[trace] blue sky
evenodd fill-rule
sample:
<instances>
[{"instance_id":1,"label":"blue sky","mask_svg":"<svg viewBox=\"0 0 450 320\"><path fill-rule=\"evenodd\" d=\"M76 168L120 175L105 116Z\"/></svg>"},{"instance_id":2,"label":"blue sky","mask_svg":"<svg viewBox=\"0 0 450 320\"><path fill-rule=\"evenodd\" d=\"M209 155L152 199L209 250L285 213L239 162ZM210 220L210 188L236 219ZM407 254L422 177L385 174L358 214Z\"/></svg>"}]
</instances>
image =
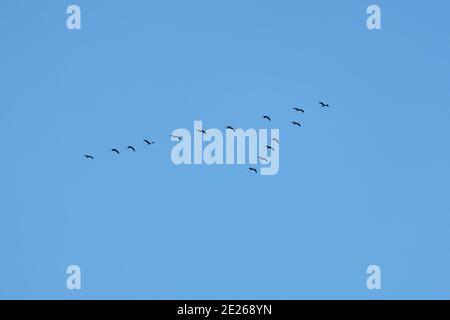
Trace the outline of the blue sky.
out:
<instances>
[{"instance_id":1,"label":"blue sky","mask_svg":"<svg viewBox=\"0 0 450 320\"><path fill-rule=\"evenodd\" d=\"M0 4L0 35L2 42L0 65L0 148L0 298L285 298L449 298L450 282L450 150L448 146L450 111L448 1L310 1L137 1L49 1L3 0ZM205 127L222 128L229 123L242 128L267 127L260 115L269 114L274 118L269 128L280 128L280 172L270 177L249 174L247 166L174 166L169 158L173 144L168 136L175 128L192 128L194 120L202 120ZM366 6L375 3L382 7L382 31L369 31L366 27ZM74 263L82 268L82 291L67 291L65 268ZM72 3L82 7L82 31L66 30L66 7ZM366 268L373 263L382 268L382 291L366 290ZM108 150L113 147L122 149L133 143L139 150L114 157ZM295 115L290 107L304 105L305 115ZM141 139L154 138L158 143L146 149ZM289 125L291 120L301 120L304 125L300 130ZM333 106L326 110L317 106L322 99ZM85 161L82 154L94 154L96 161Z\"/></svg>"}]
</instances>

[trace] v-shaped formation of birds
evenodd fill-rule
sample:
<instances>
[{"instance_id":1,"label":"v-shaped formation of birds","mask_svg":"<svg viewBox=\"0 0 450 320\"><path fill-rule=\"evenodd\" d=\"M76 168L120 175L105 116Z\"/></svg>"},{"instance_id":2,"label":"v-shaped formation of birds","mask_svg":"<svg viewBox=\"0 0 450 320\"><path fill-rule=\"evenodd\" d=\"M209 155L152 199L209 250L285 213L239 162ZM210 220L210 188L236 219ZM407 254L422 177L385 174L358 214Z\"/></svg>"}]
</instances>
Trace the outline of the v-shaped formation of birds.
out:
<instances>
[{"instance_id":1,"label":"v-shaped formation of birds","mask_svg":"<svg viewBox=\"0 0 450 320\"><path fill-rule=\"evenodd\" d=\"M156 143L147 139L142 139L146 146L150 146ZM131 152L137 152L136 148L132 145L130 145L125 148ZM293 110L300 113L305 113L304 109L300 107L294 107ZM271 116L267 115L263 115L261 119L271 122L272 120ZM120 156L121 152L116 148L112 148L110 151L115 154ZM319 105L323 108L328 108L331 106L328 104L323 102L319 102ZM85 153L84 158L91 160L95 160L94 156ZM294 126L301 127L302 125L299 121L293 121L290 123ZM253 167L249 167L249 171L254 173L258 173L257 169ZM228 130L237 130L233 127L228 124L225 128ZM170 135L170 137L177 139L181 141L182 137L180 136ZM268 162L268 159L262 157L258 157L258 160L265 161L263 162ZM265 146L268 150L275 151L273 147L269 145ZM199 133L207 134L207 131L203 130L198 130ZM275 138L271 139L279 145L279 141Z\"/></svg>"}]
</instances>

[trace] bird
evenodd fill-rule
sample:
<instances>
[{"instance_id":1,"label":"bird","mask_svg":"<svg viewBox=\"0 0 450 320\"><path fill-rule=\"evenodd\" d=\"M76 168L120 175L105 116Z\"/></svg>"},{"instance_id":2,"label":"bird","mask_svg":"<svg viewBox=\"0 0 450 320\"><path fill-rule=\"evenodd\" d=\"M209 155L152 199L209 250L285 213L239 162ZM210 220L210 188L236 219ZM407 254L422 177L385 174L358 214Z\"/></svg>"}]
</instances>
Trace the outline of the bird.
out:
<instances>
[{"instance_id":1,"label":"bird","mask_svg":"<svg viewBox=\"0 0 450 320\"><path fill-rule=\"evenodd\" d=\"M298 122L292 121L294 122L290 122L295 126L301 127L302 125Z\"/></svg>"},{"instance_id":2,"label":"bird","mask_svg":"<svg viewBox=\"0 0 450 320\"><path fill-rule=\"evenodd\" d=\"M228 125L227 127L226 125L226 129L232 130L235 131L235 127L234 129L233 127Z\"/></svg>"},{"instance_id":3,"label":"bird","mask_svg":"<svg viewBox=\"0 0 450 320\"><path fill-rule=\"evenodd\" d=\"M268 162L268 159L267 159L263 157L258 157L259 160L263 160L264 162Z\"/></svg>"},{"instance_id":4,"label":"bird","mask_svg":"<svg viewBox=\"0 0 450 320\"><path fill-rule=\"evenodd\" d=\"M296 112L300 112L305 113L304 109L295 107L293 108Z\"/></svg>"},{"instance_id":5,"label":"bird","mask_svg":"<svg viewBox=\"0 0 450 320\"><path fill-rule=\"evenodd\" d=\"M184 138L180 137L182 136L170 135L170 137L177 139L180 141Z\"/></svg>"},{"instance_id":6,"label":"bird","mask_svg":"<svg viewBox=\"0 0 450 320\"><path fill-rule=\"evenodd\" d=\"M249 170L255 173L258 173L257 169L250 167Z\"/></svg>"},{"instance_id":7,"label":"bird","mask_svg":"<svg viewBox=\"0 0 450 320\"><path fill-rule=\"evenodd\" d=\"M116 149L111 149L111 151L119 155L121 153Z\"/></svg>"},{"instance_id":8,"label":"bird","mask_svg":"<svg viewBox=\"0 0 450 320\"><path fill-rule=\"evenodd\" d=\"M265 147L269 150L274 151L276 150L272 147L268 145Z\"/></svg>"},{"instance_id":9,"label":"bird","mask_svg":"<svg viewBox=\"0 0 450 320\"><path fill-rule=\"evenodd\" d=\"M272 138L272 141L274 141L278 144L279 144L279 140L276 138Z\"/></svg>"},{"instance_id":10,"label":"bird","mask_svg":"<svg viewBox=\"0 0 450 320\"><path fill-rule=\"evenodd\" d=\"M149 145L155 144L156 143L152 141L151 143L150 141L146 139L142 140L148 145Z\"/></svg>"},{"instance_id":11,"label":"bird","mask_svg":"<svg viewBox=\"0 0 450 320\"><path fill-rule=\"evenodd\" d=\"M265 114L262 118L267 120L270 121L271 121L271 117L270 117L266 115Z\"/></svg>"},{"instance_id":12,"label":"bird","mask_svg":"<svg viewBox=\"0 0 450 320\"><path fill-rule=\"evenodd\" d=\"M85 155L83 156L87 159L94 160L94 157L90 155Z\"/></svg>"},{"instance_id":13,"label":"bird","mask_svg":"<svg viewBox=\"0 0 450 320\"><path fill-rule=\"evenodd\" d=\"M135 148L132 146L128 146L127 149L129 149L133 151L134 152L136 152Z\"/></svg>"},{"instance_id":14,"label":"bird","mask_svg":"<svg viewBox=\"0 0 450 320\"><path fill-rule=\"evenodd\" d=\"M208 133L204 130L196 130L199 132L206 135Z\"/></svg>"},{"instance_id":15,"label":"bird","mask_svg":"<svg viewBox=\"0 0 450 320\"><path fill-rule=\"evenodd\" d=\"M319 102L319 104L323 107L330 107L329 104L325 104L324 102Z\"/></svg>"}]
</instances>

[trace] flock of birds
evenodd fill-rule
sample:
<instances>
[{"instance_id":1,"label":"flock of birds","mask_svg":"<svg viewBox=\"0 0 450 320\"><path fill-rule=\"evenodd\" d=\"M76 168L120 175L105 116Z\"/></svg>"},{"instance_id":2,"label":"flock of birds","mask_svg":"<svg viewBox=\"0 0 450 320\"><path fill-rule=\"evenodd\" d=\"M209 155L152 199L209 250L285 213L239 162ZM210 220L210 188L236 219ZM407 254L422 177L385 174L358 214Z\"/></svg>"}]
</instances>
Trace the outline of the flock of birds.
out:
<instances>
[{"instance_id":1,"label":"flock of birds","mask_svg":"<svg viewBox=\"0 0 450 320\"><path fill-rule=\"evenodd\" d=\"M156 143L155 141L151 141L147 139L142 139L146 146L150 146ZM301 107L294 107L293 110L299 113L305 113L305 110ZM113 148L109 151L119 156L121 153L118 148ZM131 152L136 152L136 148L132 145L130 145L125 148ZM90 160L95 160L94 156L85 153L84 158ZM272 121L271 116L267 115L263 115L261 118L270 122ZM321 101L319 104L322 108L329 108L330 105ZM292 121L291 123L293 126L302 127L301 123L297 121ZM173 138L181 141L183 139L181 136L171 135L169 136ZM236 131L236 129L228 124L224 129ZM249 167L249 171L254 173L258 173L257 169L253 167ZM266 158L259 156L258 160L265 162L269 162ZM267 145L266 148L271 151L276 151L271 145ZM197 131L205 135L207 134L207 130L199 130ZM279 140L275 138L271 139L279 145Z\"/></svg>"},{"instance_id":2,"label":"flock of birds","mask_svg":"<svg viewBox=\"0 0 450 320\"><path fill-rule=\"evenodd\" d=\"M146 139L143 139L143 140L147 146L149 146L155 144L155 142L154 141L150 141ZM114 148L113 147L110 151L115 154L120 155L121 154L119 150L120 149ZM132 145L128 145L126 149L132 151L132 152L136 152L136 148ZM86 155L85 153L84 158L91 160L93 160L95 159L94 156L87 154Z\"/></svg>"}]
</instances>

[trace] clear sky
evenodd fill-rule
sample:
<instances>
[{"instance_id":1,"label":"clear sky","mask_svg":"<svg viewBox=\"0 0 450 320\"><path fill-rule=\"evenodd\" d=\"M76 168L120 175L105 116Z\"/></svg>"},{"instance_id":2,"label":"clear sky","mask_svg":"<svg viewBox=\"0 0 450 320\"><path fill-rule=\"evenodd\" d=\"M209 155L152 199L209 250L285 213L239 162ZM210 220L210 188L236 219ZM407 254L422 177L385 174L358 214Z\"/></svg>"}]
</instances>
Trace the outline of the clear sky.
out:
<instances>
[{"instance_id":1,"label":"clear sky","mask_svg":"<svg viewBox=\"0 0 450 320\"><path fill-rule=\"evenodd\" d=\"M449 1L282 0L105 1L1 0L0 5L0 150L0 298L379 298L450 298L450 108L450 48ZM271 128L280 128L280 172L274 176L252 175L246 166L175 166L170 159L172 129L193 127L193 120L201 120L206 128L222 128L229 123L242 128L266 128L262 114L272 115ZM82 7L82 30L69 31L66 27L66 7L72 3ZM366 268L374 263L382 269L382 291L369 291L366 287ZM66 290L66 268L74 263L82 269L82 291ZM375 2L382 8L382 31L368 31L366 8ZM155 146L145 147L142 138L156 139ZM294 114L292 106L304 106L305 114ZM108 151L115 146L123 151L119 158ZM323 110L316 102L327 101L333 107ZM291 127L292 120L301 120L303 128ZM124 150L131 143L137 148L136 154ZM94 162L82 158L86 153L96 156Z\"/></svg>"}]
</instances>

